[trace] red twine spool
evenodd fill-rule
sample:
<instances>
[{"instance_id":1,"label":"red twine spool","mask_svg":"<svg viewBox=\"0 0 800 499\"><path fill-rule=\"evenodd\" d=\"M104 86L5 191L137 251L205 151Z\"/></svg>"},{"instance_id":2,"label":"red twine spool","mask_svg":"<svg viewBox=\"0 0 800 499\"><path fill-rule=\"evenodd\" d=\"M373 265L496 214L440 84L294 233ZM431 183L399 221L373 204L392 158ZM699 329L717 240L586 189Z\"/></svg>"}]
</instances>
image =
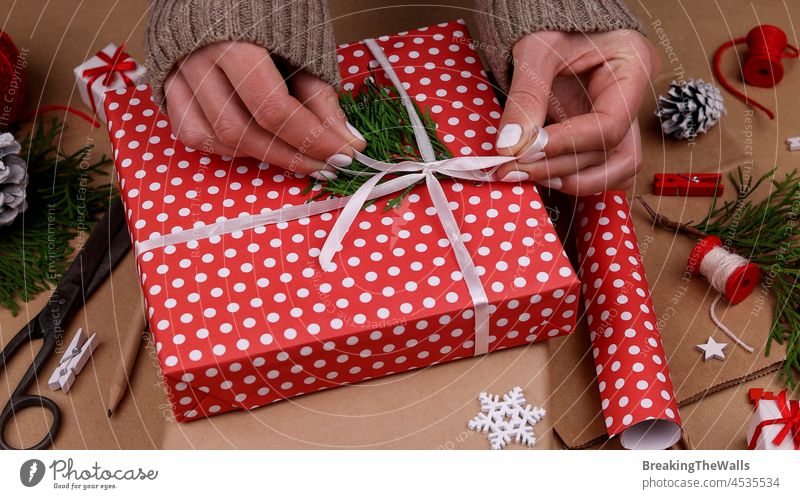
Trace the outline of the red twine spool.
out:
<instances>
[{"instance_id":1,"label":"red twine spool","mask_svg":"<svg viewBox=\"0 0 800 499\"><path fill-rule=\"evenodd\" d=\"M26 89L26 78L25 69L27 62L18 49L11 38L7 33L0 31L0 131L6 130L15 123L31 119L45 112L60 110L68 112L80 117L96 128L101 124L85 113L67 106L53 105L42 106L20 119L20 114L23 108Z\"/></svg>"},{"instance_id":2,"label":"red twine spool","mask_svg":"<svg viewBox=\"0 0 800 499\"><path fill-rule=\"evenodd\" d=\"M17 120L23 107L26 87L25 70L26 62L20 55L19 51L13 41L7 33L0 31L0 130L4 129Z\"/></svg>"},{"instance_id":3,"label":"red twine spool","mask_svg":"<svg viewBox=\"0 0 800 499\"><path fill-rule=\"evenodd\" d=\"M700 241L691 253L688 263L688 269L692 274L705 276L711 284L712 288L719 292L709 309L710 316L715 325L740 346L752 354L755 349L746 343L721 321L716 312L716 306L723 296L732 304L737 304L746 298L758 284L760 277L760 270L757 265L734 253L730 252L724 248L720 239L715 236L708 236Z\"/></svg>"},{"instance_id":4,"label":"red twine spool","mask_svg":"<svg viewBox=\"0 0 800 499\"><path fill-rule=\"evenodd\" d=\"M774 113L763 105L748 97L729 82L721 72L721 60L724 52L737 44L746 43L748 47L748 53L742 66L742 75L745 82L754 86L766 88L773 87L781 81L784 75L784 69L781 62L782 58L800 58L800 51L795 47L788 44L787 35L780 28L770 25L759 25L750 30L747 36L733 39L726 42L715 51L713 69L716 77L722 86L736 97L748 105L764 111L770 118L774 120Z\"/></svg>"},{"instance_id":5,"label":"red twine spool","mask_svg":"<svg viewBox=\"0 0 800 499\"><path fill-rule=\"evenodd\" d=\"M725 298L732 304L737 304L746 298L758 284L760 277L760 270L758 265L728 251L724 248L720 239L715 236L708 236L700 241L691 253L688 263L688 270L694 275L704 275L720 293L724 294ZM703 261L714 251L710 260ZM722 268L725 264L729 269Z\"/></svg>"}]
</instances>

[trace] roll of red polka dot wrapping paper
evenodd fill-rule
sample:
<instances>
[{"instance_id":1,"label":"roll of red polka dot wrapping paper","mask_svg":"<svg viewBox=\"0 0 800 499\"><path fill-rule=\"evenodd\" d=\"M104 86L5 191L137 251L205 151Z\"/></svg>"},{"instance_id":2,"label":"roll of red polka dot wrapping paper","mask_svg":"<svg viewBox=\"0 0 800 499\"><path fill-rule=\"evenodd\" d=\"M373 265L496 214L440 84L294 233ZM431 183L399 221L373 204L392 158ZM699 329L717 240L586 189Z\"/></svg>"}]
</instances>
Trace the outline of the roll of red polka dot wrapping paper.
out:
<instances>
[{"instance_id":1,"label":"roll of red polka dot wrapping paper","mask_svg":"<svg viewBox=\"0 0 800 499\"><path fill-rule=\"evenodd\" d=\"M385 198L362 210L346 237L329 273L321 270L317 257L338 212L177 244L140 253L137 264L159 360L177 420L184 421L237 409L249 409L290 397L475 355L474 305L424 184L413 189L399 207L385 211ZM167 118L153 105L148 88L142 86L107 95L106 106L118 177L132 237L136 242L244 215L308 203L321 187L275 166L244 158L228 158L185 147L172 136ZM483 185L441 180L466 245L475 262L490 303L490 351L564 335L574 330L580 286L533 184L494 183ZM455 155L491 154L501 110L460 21L378 39L413 99L437 121L439 136ZM362 43L342 46L338 57L346 91L356 89L371 72L383 79Z\"/></svg>"},{"instance_id":2,"label":"roll of red polka dot wrapping paper","mask_svg":"<svg viewBox=\"0 0 800 499\"><path fill-rule=\"evenodd\" d=\"M661 449L671 446L680 438L681 424L674 392L633 227L628 203L623 192L608 192L578 199L576 234L580 265L579 273L584 300L605 423L610 436L621 435L621 444L627 448Z\"/></svg>"}]
</instances>

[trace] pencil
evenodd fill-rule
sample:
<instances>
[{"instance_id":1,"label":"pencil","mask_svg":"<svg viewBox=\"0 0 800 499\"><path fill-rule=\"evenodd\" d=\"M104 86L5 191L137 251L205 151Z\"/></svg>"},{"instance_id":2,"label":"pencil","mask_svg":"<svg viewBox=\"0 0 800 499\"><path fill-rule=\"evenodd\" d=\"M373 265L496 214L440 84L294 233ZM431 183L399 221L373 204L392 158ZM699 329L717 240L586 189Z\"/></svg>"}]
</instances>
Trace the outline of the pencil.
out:
<instances>
[{"instance_id":1,"label":"pencil","mask_svg":"<svg viewBox=\"0 0 800 499\"><path fill-rule=\"evenodd\" d=\"M128 328L126 337L122 339L122 360L119 364L110 387L107 416L110 418L127 391L129 384L129 379L138 355L145 330L146 325L145 314L142 306L137 304L136 310Z\"/></svg>"}]
</instances>

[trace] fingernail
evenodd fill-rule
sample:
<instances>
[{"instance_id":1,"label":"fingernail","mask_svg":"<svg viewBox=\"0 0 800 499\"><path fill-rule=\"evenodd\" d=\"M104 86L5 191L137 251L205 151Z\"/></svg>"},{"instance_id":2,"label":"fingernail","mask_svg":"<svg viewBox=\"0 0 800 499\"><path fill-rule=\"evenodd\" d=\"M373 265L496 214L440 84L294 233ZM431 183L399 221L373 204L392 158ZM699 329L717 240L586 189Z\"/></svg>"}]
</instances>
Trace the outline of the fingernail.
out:
<instances>
[{"instance_id":1,"label":"fingernail","mask_svg":"<svg viewBox=\"0 0 800 499\"><path fill-rule=\"evenodd\" d=\"M514 170L506 174L500 181L507 182L521 182L525 181L529 179L529 174L524 171Z\"/></svg>"},{"instance_id":2,"label":"fingernail","mask_svg":"<svg viewBox=\"0 0 800 499\"><path fill-rule=\"evenodd\" d=\"M513 124L507 124L501 129L496 142L496 148L505 148L512 147L517 144L518 144L522 136L523 129L520 125L511 123Z\"/></svg>"},{"instance_id":3,"label":"fingernail","mask_svg":"<svg viewBox=\"0 0 800 499\"><path fill-rule=\"evenodd\" d=\"M531 144L520 156L519 161L526 163L531 163L542 159L546 156L543 150L546 146L549 139L547 131L540 127L535 127L535 140Z\"/></svg>"},{"instance_id":4,"label":"fingernail","mask_svg":"<svg viewBox=\"0 0 800 499\"><path fill-rule=\"evenodd\" d=\"M315 171L309 174L310 176L319 180L324 181L334 180L337 178L337 174L326 170L318 170L320 171Z\"/></svg>"},{"instance_id":5,"label":"fingernail","mask_svg":"<svg viewBox=\"0 0 800 499\"><path fill-rule=\"evenodd\" d=\"M352 163L353 159L349 156L344 154L338 153L333 155L327 159L327 163L337 167L344 167L348 166Z\"/></svg>"},{"instance_id":6,"label":"fingernail","mask_svg":"<svg viewBox=\"0 0 800 499\"><path fill-rule=\"evenodd\" d=\"M538 181L539 184L550 189L556 190L560 190L563 185L561 178L557 177L552 178Z\"/></svg>"},{"instance_id":7,"label":"fingernail","mask_svg":"<svg viewBox=\"0 0 800 499\"><path fill-rule=\"evenodd\" d=\"M357 139L362 140L366 142L366 140L362 134L348 121L347 120L346 125L348 129Z\"/></svg>"}]
</instances>

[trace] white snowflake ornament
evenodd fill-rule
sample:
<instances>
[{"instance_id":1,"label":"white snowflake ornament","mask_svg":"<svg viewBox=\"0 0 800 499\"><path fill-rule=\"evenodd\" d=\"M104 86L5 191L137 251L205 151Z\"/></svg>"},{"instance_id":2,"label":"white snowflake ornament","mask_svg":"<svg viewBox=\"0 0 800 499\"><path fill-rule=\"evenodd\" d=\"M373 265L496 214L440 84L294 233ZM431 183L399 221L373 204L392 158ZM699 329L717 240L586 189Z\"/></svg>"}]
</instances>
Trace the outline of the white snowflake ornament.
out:
<instances>
[{"instance_id":1,"label":"white snowflake ornament","mask_svg":"<svg viewBox=\"0 0 800 499\"><path fill-rule=\"evenodd\" d=\"M529 447L535 445L536 439L533 432L533 426L541 420L546 413L544 409L527 404L521 387L515 387L504 396L501 401L499 396L482 392L479 396L481 411L467 424L470 430L479 431L488 435L488 439L493 450L503 449L513 439L515 443L523 444Z\"/></svg>"}]
</instances>

